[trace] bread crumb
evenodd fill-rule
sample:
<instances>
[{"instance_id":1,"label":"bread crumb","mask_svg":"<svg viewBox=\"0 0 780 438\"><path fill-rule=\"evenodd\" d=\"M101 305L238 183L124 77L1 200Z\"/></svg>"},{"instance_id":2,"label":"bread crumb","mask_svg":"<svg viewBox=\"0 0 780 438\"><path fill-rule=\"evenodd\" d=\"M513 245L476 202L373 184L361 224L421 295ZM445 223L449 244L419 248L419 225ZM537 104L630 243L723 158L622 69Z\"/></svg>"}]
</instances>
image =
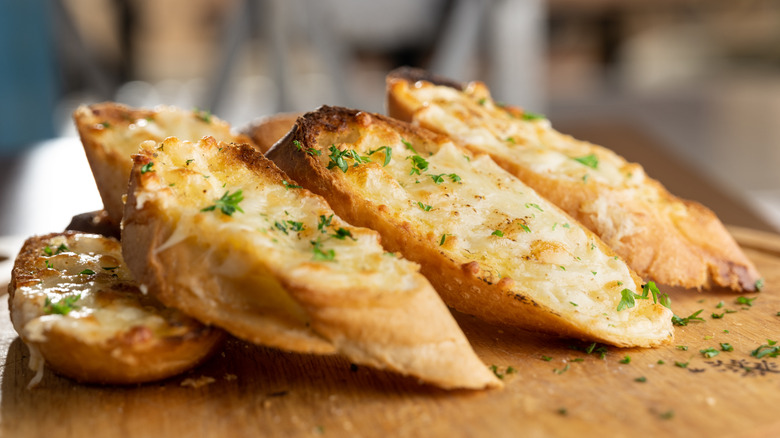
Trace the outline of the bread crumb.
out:
<instances>
[{"instance_id":1,"label":"bread crumb","mask_svg":"<svg viewBox=\"0 0 780 438\"><path fill-rule=\"evenodd\" d=\"M202 376L196 379L188 378L183 380L180 385L186 387L198 388L215 382L214 378L206 376Z\"/></svg>"}]
</instances>

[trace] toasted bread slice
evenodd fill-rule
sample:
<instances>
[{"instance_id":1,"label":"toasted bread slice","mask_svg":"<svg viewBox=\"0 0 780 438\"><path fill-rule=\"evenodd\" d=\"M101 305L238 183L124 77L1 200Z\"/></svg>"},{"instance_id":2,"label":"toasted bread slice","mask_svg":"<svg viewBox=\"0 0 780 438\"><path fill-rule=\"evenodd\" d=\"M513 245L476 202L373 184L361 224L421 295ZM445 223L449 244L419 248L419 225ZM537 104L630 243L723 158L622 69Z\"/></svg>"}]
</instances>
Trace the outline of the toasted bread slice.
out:
<instances>
[{"instance_id":1,"label":"toasted bread slice","mask_svg":"<svg viewBox=\"0 0 780 438\"><path fill-rule=\"evenodd\" d=\"M500 165L567 212L597 234L620 255L642 276L669 285L702 289L717 285L737 290L755 291L761 276L752 263L744 254L715 214L700 204L674 197L658 182L647 176L640 164L630 163L608 149L563 135L552 128L549 120L514 107L499 105L493 101L486 86L480 82L461 84L414 69L403 68L390 73L387 79L387 105L390 116L448 135L457 143L476 153L487 153Z\"/></svg>"},{"instance_id":2,"label":"toasted bread slice","mask_svg":"<svg viewBox=\"0 0 780 438\"><path fill-rule=\"evenodd\" d=\"M341 353L356 363L399 372L445 388L482 388L501 384L479 360L450 313L415 264L385 252L375 231L350 226L338 218L324 200L299 186L259 152L247 145L232 145L206 137L196 144L169 138L159 144L145 142L135 160L125 211L122 240L125 257L135 277L163 302L175 306L205 322L215 324L248 341L291 351L318 353Z\"/></svg>"},{"instance_id":3,"label":"toasted bread slice","mask_svg":"<svg viewBox=\"0 0 780 438\"><path fill-rule=\"evenodd\" d=\"M207 112L196 110L190 111L171 107L161 106L154 109L134 108L111 102L106 102L77 108L73 115L89 164L95 178L98 190L110 219L117 225L121 222L123 211L122 199L126 192L132 163L131 155L136 153L141 142L148 140L160 141L169 136L175 136L182 139L197 140L204 136L211 136L221 141L241 143L251 143L251 139L242 135L232 133L230 125Z\"/></svg>"},{"instance_id":4,"label":"toasted bread slice","mask_svg":"<svg viewBox=\"0 0 780 438\"><path fill-rule=\"evenodd\" d=\"M643 288L640 279L599 238L498 166L486 155L476 156L442 136L387 117L341 108L323 107L298 119L296 128L266 154L286 172L304 186L325 197L339 215L351 223L379 230L385 247L421 264L422 270L450 307L486 320L621 346L654 346L672 339L671 311L650 299L635 299Z\"/></svg>"},{"instance_id":5,"label":"toasted bread slice","mask_svg":"<svg viewBox=\"0 0 780 438\"><path fill-rule=\"evenodd\" d=\"M27 239L16 260L9 289L9 304L13 326L31 350L30 366L39 372L30 384L36 385L43 375L43 360L56 372L82 382L121 384L139 383L165 378L187 370L208 357L224 336L224 331L202 324L178 311L165 307L155 299L142 293L133 281L123 261L118 240L106 237L78 232L63 232Z\"/></svg>"},{"instance_id":6,"label":"toasted bread slice","mask_svg":"<svg viewBox=\"0 0 780 438\"><path fill-rule=\"evenodd\" d=\"M262 117L252 122L246 127L241 130L241 132L251 138L258 150L264 153L268 150L279 140L286 135L288 131L292 128L296 120L303 113L279 113L273 115Z\"/></svg>"}]
</instances>

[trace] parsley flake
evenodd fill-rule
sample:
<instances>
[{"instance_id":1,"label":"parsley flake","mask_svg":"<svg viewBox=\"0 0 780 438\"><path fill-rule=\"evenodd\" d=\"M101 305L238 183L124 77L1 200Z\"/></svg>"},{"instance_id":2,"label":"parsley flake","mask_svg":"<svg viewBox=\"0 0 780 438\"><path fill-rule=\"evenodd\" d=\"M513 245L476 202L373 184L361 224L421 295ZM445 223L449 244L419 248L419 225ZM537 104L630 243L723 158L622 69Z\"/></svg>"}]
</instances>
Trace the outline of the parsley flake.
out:
<instances>
[{"instance_id":1,"label":"parsley flake","mask_svg":"<svg viewBox=\"0 0 780 438\"><path fill-rule=\"evenodd\" d=\"M230 216L236 211L243 213L245 212L237 205L244 199L241 188L232 194L231 195L228 189L222 197L216 200L215 204L204 208L200 210L202 212L213 211L218 208L224 214Z\"/></svg>"},{"instance_id":2,"label":"parsley flake","mask_svg":"<svg viewBox=\"0 0 780 438\"><path fill-rule=\"evenodd\" d=\"M313 256L313 260L324 261L331 261L335 260L335 252L333 249L323 250L322 247L322 243L319 239L315 241L309 241L312 245Z\"/></svg>"},{"instance_id":3,"label":"parsley flake","mask_svg":"<svg viewBox=\"0 0 780 438\"><path fill-rule=\"evenodd\" d=\"M704 319L698 316L704 309L701 309L684 318L674 315L673 314L672 321L674 325L683 326L687 326L691 322L700 321L704 321Z\"/></svg>"},{"instance_id":4,"label":"parsley flake","mask_svg":"<svg viewBox=\"0 0 780 438\"><path fill-rule=\"evenodd\" d=\"M431 207L433 206L425 204L420 201L418 201L417 206L424 211L428 212L429 211L433 208Z\"/></svg>"},{"instance_id":5,"label":"parsley flake","mask_svg":"<svg viewBox=\"0 0 780 438\"><path fill-rule=\"evenodd\" d=\"M594 154L590 154L585 156L572 158L574 160L584 165L592 168L597 170L599 161L597 156Z\"/></svg>"},{"instance_id":6,"label":"parsley flake","mask_svg":"<svg viewBox=\"0 0 780 438\"><path fill-rule=\"evenodd\" d=\"M53 314L68 315L71 311L80 308L75 303L80 300L80 294L68 296L61 299L57 302L52 302L49 297L46 297L43 309L44 314Z\"/></svg>"},{"instance_id":7,"label":"parsley flake","mask_svg":"<svg viewBox=\"0 0 780 438\"><path fill-rule=\"evenodd\" d=\"M141 174L144 174L150 172L154 172L153 165L154 167L154 162L149 162L141 167Z\"/></svg>"},{"instance_id":8,"label":"parsley flake","mask_svg":"<svg viewBox=\"0 0 780 438\"><path fill-rule=\"evenodd\" d=\"M289 183L285 180L283 180L283 184L286 190L291 189L289 188L296 189L302 188L302 186Z\"/></svg>"},{"instance_id":9,"label":"parsley flake","mask_svg":"<svg viewBox=\"0 0 780 438\"><path fill-rule=\"evenodd\" d=\"M388 146L383 146L374 150L370 150L368 153L369 156L374 154L375 153L380 151L384 151L384 156L385 156L383 164L383 167L387 166L390 162L391 161L392 149Z\"/></svg>"},{"instance_id":10,"label":"parsley flake","mask_svg":"<svg viewBox=\"0 0 780 438\"><path fill-rule=\"evenodd\" d=\"M317 229L323 233L327 232L326 231L325 228L329 227L331 224L334 215L332 214L329 216L320 215L318 224Z\"/></svg>"},{"instance_id":11,"label":"parsley flake","mask_svg":"<svg viewBox=\"0 0 780 438\"><path fill-rule=\"evenodd\" d=\"M501 237L503 237L503 232L500 230L494 230L491 234L491 235Z\"/></svg>"},{"instance_id":12,"label":"parsley flake","mask_svg":"<svg viewBox=\"0 0 780 438\"><path fill-rule=\"evenodd\" d=\"M705 349L700 350L700 352L703 356L707 358L711 358L718 355L719 351L714 348L710 347Z\"/></svg>"}]
</instances>

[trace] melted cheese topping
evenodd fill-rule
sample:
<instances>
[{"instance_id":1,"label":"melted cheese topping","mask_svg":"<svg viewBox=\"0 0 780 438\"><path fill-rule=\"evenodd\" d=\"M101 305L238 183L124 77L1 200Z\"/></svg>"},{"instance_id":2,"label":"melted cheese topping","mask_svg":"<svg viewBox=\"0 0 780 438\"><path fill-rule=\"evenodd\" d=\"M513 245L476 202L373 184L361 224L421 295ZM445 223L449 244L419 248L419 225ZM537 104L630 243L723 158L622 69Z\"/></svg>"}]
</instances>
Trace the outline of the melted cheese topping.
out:
<instances>
[{"instance_id":1,"label":"melted cheese topping","mask_svg":"<svg viewBox=\"0 0 780 438\"><path fill-rule=\"evenodd\" d=\"M298 283L302 287L322 287L321 294L327 289L360 289L361 299L370 296L393 300L389 294L419 288L421 279L414 264L386 253L379 243L378 234L371 230L350 226L335 215L323 200L291 182L269 162L263 165L268 168L256 171L242 163L236 164L236 149L223 143L218 145L209 137L196 144L169 138L156 148L145 144L145 154L154 161L155 177L145 179L142 188L136 191L137 209L154 202L167 214L173 231L168 240L156 249L159 254L186 241L195 240L201 248L211 248L208 255L214 259L215 274L257 291L252 297L251 305L289 314L301 322L307 321L306 313L288 293L280 282ZM241 200L234 203L236 210L229 214L222 212L223 199L234 197L240 190ZM212 239L216 233L221 239Z\"/></svg>"},{"instance_id":2,"label":"melted cheese topping","mask_svg":"<svg viewBox=\"0 0 780 438\"><path fill-rule=\"evenodd\" d=\"M168 336L181 336L190 329L180 321L186 316L180 315L177 320L171 319L172 310L163 308L160 304L144 298L132 280L122 258L118 242L101 236L82 234L68 236L60 235L54 237L37 249L40 255L30 267L33 276L16 289L14 297L14 323L25 341L34 343L47 341L47 334L54 330L66 333L85 343L96 344L117 338L139 327L149 330L153 338ZM58 312L57 307L64 309Z\"/></svg>"},{"instance_id":3,"label":"melted cheese topping","mask_svg":"<svg viewBox=\"0 0 780 438\"><path fill-rule=\"evenodd\" d=\"M348 166L346 173L332 165L337 154L323 150L318 160L339 176L345 178L376 206L387 205L399 213L401 223L408 222L423 234L417 238L426 239L459 264L478 261L482 270L479 276L489 284L508 277L514 280L513 291L580 322L611 331L617 326L630 320L630 327L621 328L635 334L652 327L660 314L668 316L649 300L637 300L636 307L617 312L623 288L638 293L632 272L622 260L615 256L592 234L587 232L567 215L500 167L486 155L476 157L453 144L410 143L395 132L371 126L353 137L359 139L352 143L338 143L338 138L322 137L319 144L334 144L341 151L353 151L372 162L360 164L352 157L345 159ZM385 166L385 151L376 151L377 144L391 147L391 161Z\"/></svg>"},{"instance_id":4,"label":"melted cheese topping","mask_svg":"<svg viewBox=\"0 0 780 438\"><path fill-rule=\"evenodd\" d=\"M124 120L121 127L114 126L120 121L106 122L106 125L99 123L94 127L101 130L102 141L119 151L122 156L129 157L137 152L140 144L144 141L150 140L159 142L170 136L193 140L199 139L205 136L212 136L218 140L235 141L235 136L231 133L229 124L214 117L197 111L189 111L171 107L162 106L157 108L147 117Z\"/></svg>"},{"instance_id":5,"label":"melted cheese topping","mask_svg":"<svg viewBox=\"0 0 780 438\"><path fill-rule=\"evenodd\" d=\"M448 134L470 148L484 152L503 160L517 162L537 173L553 178L587 182L593 181L616 187L639 186L646 176L641 166L628 162L610 150L562 134L553 129L549 121L544 118L525 119L519 111L513 111L497 104L491 99L486 88L480 83L473 83L463 91L444 86L437 86L427 82L418 82L412 86L403 88L404 97L415 103L416 111L414 115L415 122L434 130Z\"/></svg>"}]
</instances>

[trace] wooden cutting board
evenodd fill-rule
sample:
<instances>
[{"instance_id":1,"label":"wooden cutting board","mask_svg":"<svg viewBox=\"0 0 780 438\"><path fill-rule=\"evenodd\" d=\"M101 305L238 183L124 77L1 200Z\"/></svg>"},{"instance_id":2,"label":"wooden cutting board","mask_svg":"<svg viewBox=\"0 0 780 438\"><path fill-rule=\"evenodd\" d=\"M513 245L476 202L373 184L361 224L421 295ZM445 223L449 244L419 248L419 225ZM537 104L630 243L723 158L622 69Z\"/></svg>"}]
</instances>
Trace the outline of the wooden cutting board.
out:
<instances>
[{"instance_id":1,"label":"wooden cutting board","mask_svg":"<svg viewBox=\"0 0 780 438\"><path fill-rule=\"evenodd\" d=\"M503 390L477 391L442 391L393 374L351 365L345 358L292 354L230 340L216 356L193 372L158 383L129 387L103 387L76 384L47 371L39 388L25 389L33 374L28 368L29 353L11 327L5 298L0 308L0 436L27 437L166 437L351 436L380 437L445 436L536 437L559 436L666 436L751 437L780 436L780 358L750 356L752 351L770 340L780 340L780 236L744 229L731 229L766 279L761 293L741 294L720 290L705 293L668 288L676 315L687 316L700 309L703 320L676 329L676 338L672 345L654 349L618 349L610 346L602 356L599 346L588 354L589 344L484 324L471 317L456 313L457 319L486 365L495 365L507 385ZM719 354L708 358L699 351L712 348ZM750 305L736 303L740 295L750 300ZM734 351L722 351L721 343L729 343Z\"/></svg>"}]
</instances>

